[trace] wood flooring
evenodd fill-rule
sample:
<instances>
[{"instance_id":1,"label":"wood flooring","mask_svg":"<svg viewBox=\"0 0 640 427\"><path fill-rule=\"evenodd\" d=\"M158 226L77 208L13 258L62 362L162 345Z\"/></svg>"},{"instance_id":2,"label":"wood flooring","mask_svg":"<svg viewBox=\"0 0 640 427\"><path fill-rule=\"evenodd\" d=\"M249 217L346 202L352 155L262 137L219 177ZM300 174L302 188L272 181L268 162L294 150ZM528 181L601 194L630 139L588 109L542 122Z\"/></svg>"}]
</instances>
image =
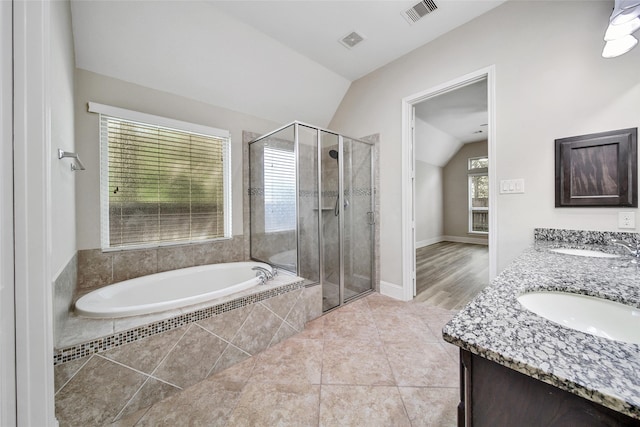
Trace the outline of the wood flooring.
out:
<instances>
[{"instance_id":1,"label":"wood flooring","mask_svg":"<svg viewBox=\"0 0 640 427\"><path fill-rule=\"evenodd\" d=\"M440 242L416 250L416 294L415 301L426 302L432 305L451 310L459 310L489 284L489 265L488 246L462 243Z\"/></svg>"}]
</instances>

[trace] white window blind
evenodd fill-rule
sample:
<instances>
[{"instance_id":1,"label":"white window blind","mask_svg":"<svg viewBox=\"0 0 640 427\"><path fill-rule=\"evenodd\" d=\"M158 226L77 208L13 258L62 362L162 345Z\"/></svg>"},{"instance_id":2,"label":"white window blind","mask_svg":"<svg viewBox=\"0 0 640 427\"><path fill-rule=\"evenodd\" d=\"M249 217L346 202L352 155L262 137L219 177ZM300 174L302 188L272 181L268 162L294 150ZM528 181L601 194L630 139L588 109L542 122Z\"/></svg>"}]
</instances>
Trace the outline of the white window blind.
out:
<instances>
[{"instance_id":1,"label":"white window blind","mask_svg":"<svg viewBox=\"0 0 640 427\"><path fill-rule=\"evenodd\" d=\"M291 151L269 147L264 147L264 179L265 227L265 232L273 232L294 230L296 226L296 186L295 153Z\"/></svg>"},{"instance_id":2,"label":"white window blind","mask_svg":"<svg viewBox=\"0 0 640 427\"><path fill-rule=\"evenodd\" d=\"M101 159L102 239L102 249L140 247L148 247L230 237L230 204L229 137L209 135L171 128L100 114Z\"/></svg>"}]
</instances>

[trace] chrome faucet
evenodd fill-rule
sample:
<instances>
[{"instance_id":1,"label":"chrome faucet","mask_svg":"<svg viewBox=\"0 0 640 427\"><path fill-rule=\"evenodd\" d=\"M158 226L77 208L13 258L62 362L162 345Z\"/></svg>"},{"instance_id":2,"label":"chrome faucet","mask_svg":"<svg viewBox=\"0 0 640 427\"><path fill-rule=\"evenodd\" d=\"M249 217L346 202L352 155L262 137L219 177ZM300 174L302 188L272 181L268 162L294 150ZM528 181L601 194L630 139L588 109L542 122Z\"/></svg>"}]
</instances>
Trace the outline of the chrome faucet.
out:
<instances>
[{"instance_id":1,"label":"chrome faucet","mask_svg":"<svg viewBox=\"0 0 640 427\"><path fill-rule=\"evenodd\" d=\"M259 266L254 266L251 270L257 271L256 276L256 277L260 277L261 281L261 285L266 283L266 281L273 279L277 272L275 268L273 273L269 270L263 267Z\"/></svg>"},{"instance_id":2,"label":"chrome faucet","mask_svg":"<svg viewBox=\"0 0 640 427\"><path fill-rule=\"evenodd\" d=\"M625 248L635 257L640 257L640 242L636 242L632 243L622 240L618 239L611 239L611 243L621 246Z\"/></svg>"}]
</instances>

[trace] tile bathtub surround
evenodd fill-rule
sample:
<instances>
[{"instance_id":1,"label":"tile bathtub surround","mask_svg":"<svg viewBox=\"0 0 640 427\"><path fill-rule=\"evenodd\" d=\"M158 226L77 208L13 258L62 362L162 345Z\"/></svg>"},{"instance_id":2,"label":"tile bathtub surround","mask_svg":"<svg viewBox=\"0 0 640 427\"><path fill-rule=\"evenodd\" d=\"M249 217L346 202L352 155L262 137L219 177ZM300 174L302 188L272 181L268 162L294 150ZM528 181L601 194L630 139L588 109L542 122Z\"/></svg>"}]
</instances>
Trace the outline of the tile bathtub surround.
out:
<instances>
[{"instance_id":1,"label":"tile bathtub surround","mask_svg":"<svg viewBox=\"0 0 640 427\"><path fill-rule=\"evenodd\" d=\"M443 333L445 340L471 352L542 381L640 420L640 350L640 346L602 338L569 329L547 320L527 310L519 304L516 298L523 293L536 290L567 291L604 298L640 307L640 269L631 256L610 259L583 257L553 253L548 248L575 244L582 248L602 249L609 236L600 232L536 231L536 243L519 257L506 269L474 300L445 326ZM584 240L602 244L590 246L584 245Z\"/></svg>"},{"instance_id":2,"label":"tile bathtub surround","mask_svg":"<svg viewBox=\"0 0 640 427\"><path fill-rule=\"evenodd\" d=\"M307 288L302 287L213 316L201 319L143 339L55 366L56 402L56 414L62 425L102 425L133 414L157 402L197 383L217 373L232 367L303 330L306 322L320 315L321 297L320 286ZM223 386L219 393L226 393ZM274 360L275 366L281 362ZM264 374L274 374L270 370Z\"/></svg>"},{"instance_id":3,"label":"tile bathtub surround","mask_svg":"<svg viewBox=\"0 0 640 427\"><path fill-rule=\"evenodd\" d=\"M118 319L86 319L73 315L69 318L63 339L54 350L54 365L78 359L88 355L104 351L201 320L207 319L248 305L263 301L291 292L304 289L299 309L291 310L291 320L300 329L304 322L321 315L321 291L318 286L305 287L305 282L294 276L280 274L265 287L257 287L220 299L218 304L205 303L194 306L185 314L183 308L156 314ZM132 328L132 324L140 325Z\"/></svg>"},{"instance_id":4,"label":"tile bathtub surround","mask_svg":"<svg viewBox=\"0 0 640 427\"><path fill-rule=\"evenodd\" d=\"M244 236L235 236L230 239L201 243L197 243L175 246L166 246L157 248L108 252L104 252L100 249L78 250L78 290L79 294L128 279L165 271L201 265L240 261L246 260L244 253Z\"/></svg>"},{"instance_id":5,"label":"tile bathtub surround","mask_svg":"<svg viewBox=\"0 0 640 427\"><path fill-rule=\"evenodd\" d=\"M443 341L440 335L441 326L455 313L420 303L396 301L378 294L372 294L308 323L304 330L257 355L253 356L190 387L180 391L151 406L121 418L115 425L125 426L191 425L224 426L270 425L325 426L341 425L350 426L412 426L452 427L456 425L456 414L459 397L456 351L450 353L448 349L458 350ZM404 334L404 325L417 321L422 334ZM453 372L445 383L437 375L438 371ZM389 349L408 348L401 359L396 358L397 354ZM331 320L334 316L343 320L354 320L351 325ZM370 351L375 357L362 357ZM431 351L432 355L425 358L425 351ZM397 320L390 325L390 317Z\"/></svg>"}]
</instances>

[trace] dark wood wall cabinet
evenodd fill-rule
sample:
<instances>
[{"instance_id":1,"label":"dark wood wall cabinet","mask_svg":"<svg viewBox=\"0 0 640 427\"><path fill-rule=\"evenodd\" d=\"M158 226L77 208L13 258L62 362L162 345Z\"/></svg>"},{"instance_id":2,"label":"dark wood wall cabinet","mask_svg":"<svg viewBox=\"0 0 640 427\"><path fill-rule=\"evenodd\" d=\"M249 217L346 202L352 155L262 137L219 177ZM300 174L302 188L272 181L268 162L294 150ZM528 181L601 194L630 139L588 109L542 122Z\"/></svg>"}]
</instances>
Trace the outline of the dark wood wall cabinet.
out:
<instances>
[{"instance_id":1,"label":"dark wood wall cabinet","mask_svg":"<svg viewBox=\"0 0 640 427\"><path fill-rule=\"evenodd\" d=\"M637 127L619 130L559 139L555 139L555 207L638 207L637 142Z\"/></svg>"},{"instance_id":2,"label":"dark wood wall cabinet","mask_svg":"<svg viewBox=\"0 0 640 427\"><path fill-rule=\"evenodd\" d=\"M640 421L588 400L493 362L462 349L460 354L461 380L461 399L458 409L458 427L500 427L504 426L549 427L629 426L640 427Z\"/></svg>"}]
</instances>

